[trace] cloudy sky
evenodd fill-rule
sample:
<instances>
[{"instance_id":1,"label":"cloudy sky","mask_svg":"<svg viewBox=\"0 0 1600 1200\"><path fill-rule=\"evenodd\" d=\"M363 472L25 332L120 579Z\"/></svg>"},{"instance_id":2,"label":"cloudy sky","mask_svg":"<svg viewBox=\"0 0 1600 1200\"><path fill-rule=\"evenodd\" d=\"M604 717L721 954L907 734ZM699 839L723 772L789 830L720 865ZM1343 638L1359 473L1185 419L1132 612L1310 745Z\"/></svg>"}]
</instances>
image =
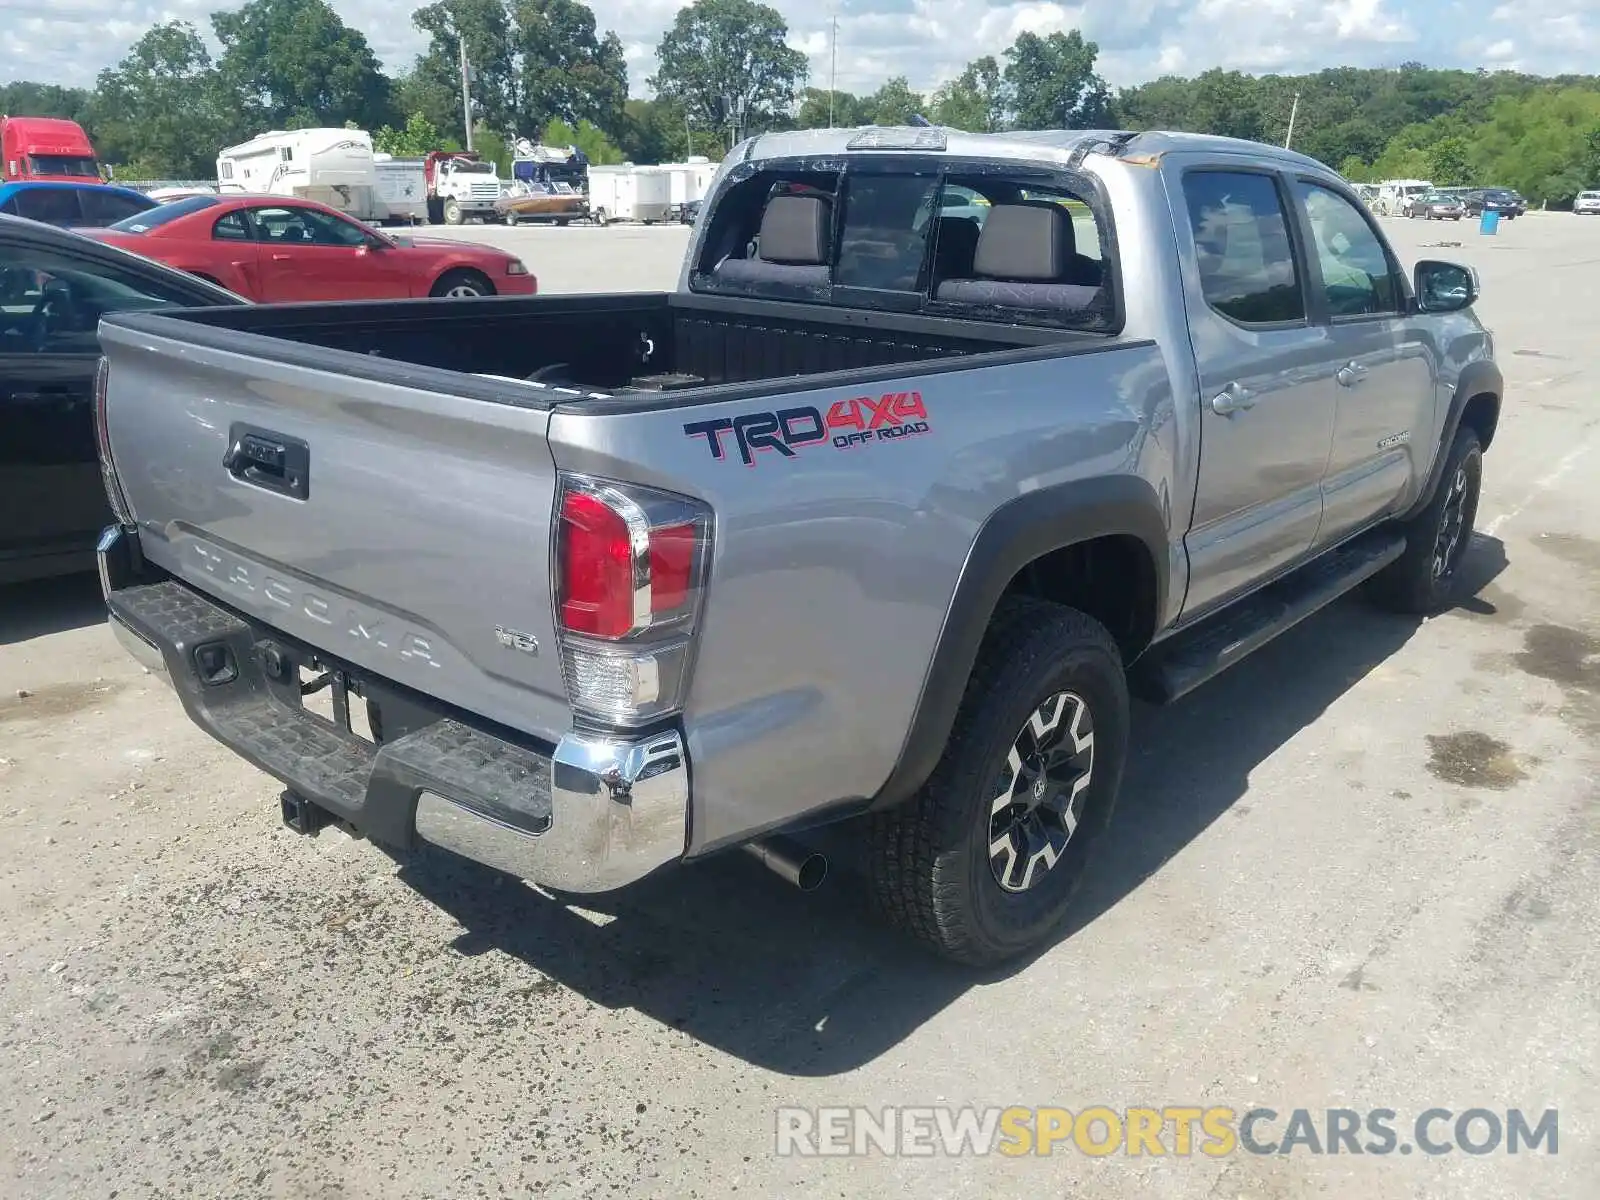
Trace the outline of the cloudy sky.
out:
<instances>
[{"instance_id":1,"label":"cloudy sky","mask_svg":"<svg viewBox=\"0 0 1600 1200\"><path fill-rule=\"evenodd\" d=\"M905 74L916 89L931 89L980 53L1001 51L1019 32L1079 28L1101 45L1101 71L1114 86L1134 84L1165 73L1193 74L1216 65L1254 72L1295 71L1333 65L1392 66L1409 59L1440 66L1505 67L1540 73L1595 70L1600 62L1600 0L1506 0L1497 7L1465 0L1087 0L1080 4L975 0L775 0L789 24L791 42L811 56L813 85L825 87L829 76L829 14L838 14L837 81L841 90L872 91L889 76ZM0 22L8 36L0 77L87 85L154 21L188 19L208 33L207 14L219 8L238 8L244 0L0 0ZM644 81L654 69L653 48L680 4L672 0L598 0L593 5L602 28L616 29L628 50L632 91L646 95ZM391 70L406 67L423 44L409 22L395 17L407 0L331 0L344 19L361 30Z\"/></svg>"}]
</instances>

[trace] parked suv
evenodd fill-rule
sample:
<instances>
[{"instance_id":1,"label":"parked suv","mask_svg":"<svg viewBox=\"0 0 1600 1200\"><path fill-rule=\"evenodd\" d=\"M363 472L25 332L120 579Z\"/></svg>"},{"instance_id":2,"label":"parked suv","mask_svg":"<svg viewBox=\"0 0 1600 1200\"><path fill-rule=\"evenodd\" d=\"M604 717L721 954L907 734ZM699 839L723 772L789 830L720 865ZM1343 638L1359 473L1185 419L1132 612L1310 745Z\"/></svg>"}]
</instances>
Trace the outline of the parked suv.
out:
<instances>
[{"instance_id":1,"label":"parked suv","mask_svg":"<svg viewBox=\"0 0 1600 1200\"><path fill-rule=\"evenodd\" d=\"M1579 193L1574 202L1573 210L1576 215L1591 215L1600 214L1600 191L1588 190Z\"/></svg>"},{"instance_id":2,"label":"parked suv","mask_svg":"<svg viewBox=\"0 0 1600 1200\"><path fill-rule=\"evenodd\" d=\"M1467 215L1478 216L1485 211L1498 211L1504 219L1510 220L1524 214L1526 210L1526 202L1516 191L1504 188L1488 188L1471 191L1466 195L1465 204Z\"/></svg>"}]
</instances>

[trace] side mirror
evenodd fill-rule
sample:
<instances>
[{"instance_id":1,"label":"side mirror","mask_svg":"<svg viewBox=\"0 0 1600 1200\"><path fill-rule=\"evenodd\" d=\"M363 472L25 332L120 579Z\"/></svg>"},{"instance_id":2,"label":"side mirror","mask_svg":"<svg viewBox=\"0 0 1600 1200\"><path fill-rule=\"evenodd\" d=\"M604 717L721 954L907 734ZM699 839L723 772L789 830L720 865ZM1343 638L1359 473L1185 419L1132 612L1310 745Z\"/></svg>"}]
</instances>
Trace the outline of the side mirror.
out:
<instances>
[{"instance_id":1,"label":"side mirror","mask_svg":"<svg viewBox=\"0 0 1600 1200\"><path fill-rule=\"evenodd\" d=\"M389 243L382 238L375 235L369 235L363 244L363 249L369 251L382 251L389 248Z\"/></svg>"},{"instance_id":2,"label":"side mirror","mask_svg":"<svg viewBox=\"0 0 1600 1200\"><path fill-rule=\"evenodd\" d=\"M1469 307L1477 300L1480 294L1479 280L1475 269L1465 265L1435 260L1421 260L1414 267L1414 287L1420 311L1439 313L1459 311Z\"/></svg>"}]
</instances>

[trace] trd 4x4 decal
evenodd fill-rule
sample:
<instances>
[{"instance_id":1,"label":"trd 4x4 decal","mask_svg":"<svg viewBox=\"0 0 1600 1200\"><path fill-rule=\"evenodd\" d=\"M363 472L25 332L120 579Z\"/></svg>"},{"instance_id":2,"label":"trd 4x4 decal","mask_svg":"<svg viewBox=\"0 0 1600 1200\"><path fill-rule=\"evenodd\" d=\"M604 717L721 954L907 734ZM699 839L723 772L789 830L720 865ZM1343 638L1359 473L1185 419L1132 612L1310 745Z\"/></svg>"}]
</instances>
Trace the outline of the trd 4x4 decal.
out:
<instances>
[{"instance_id":1,"label":"trd 4x4 decal","mask_svg":"<svg viewBox=\"0 0 1600 1200\"><path fill-rule=\"evenodd\" d=\"M862 396L832 403L825 417L817 407L807 406L756 412L684 424L685 436L704 439L714 459L723 460L727 455L723 436L731 431L741 462L753 467L757 451L771 451L792 459L800 447L831 441L833 448L843 450L878 441L892 441L928 433L927 412L919 391L885 393L878 397Z\"/></svg>"}]
</instances>

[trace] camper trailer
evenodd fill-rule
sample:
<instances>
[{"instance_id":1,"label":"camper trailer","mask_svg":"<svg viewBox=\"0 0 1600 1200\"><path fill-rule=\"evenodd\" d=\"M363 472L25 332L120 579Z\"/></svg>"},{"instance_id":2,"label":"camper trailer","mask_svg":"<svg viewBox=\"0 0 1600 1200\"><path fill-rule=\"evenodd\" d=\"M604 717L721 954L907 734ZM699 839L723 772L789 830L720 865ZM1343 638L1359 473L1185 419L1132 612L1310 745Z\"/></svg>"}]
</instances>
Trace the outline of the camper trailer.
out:
<instances>
[{"instance_id":1,"label":"camper trailer","mask_svg":"<svg viewBox=\"0 0 1600 1200\"><path fill-rule=\"evenodd\" d=\"M691 156L683 162L663 164L656 169L666 174L669 181L669 215L678 219L687 207L704 198L718 169L718 165L705 156Z\"/></svg>"},{"instance_id":2,"label":"camper trailer","mask_svg":"<svg viewBox=\"0 0 1600 1200\"><path fill-rule=\"evenodd\" d=\"M382 219L377 196L378 181L371 138L365 131L340 128L325 128L268 132L242 144L223 149L217 160L219 192L284 195L320 201L361 220Z\"/></svg>"},{"instance_id":3,"label":"camper trailer","mask_svg":"<svg viewBox=\"0 0 1600 1200\"><path fill-rule=\"evenodd\" d=\"M382 152L374 154L376 213L374 219L381 223L429 223L427 174L424 158L397 158Z\"/></svg>"},{"instance_id":4,"label":"camper trailer","mask_svg":"<svg viewBox=\"0 0 1600 1200\"><path fill-rule=\"evenodd\" d=\"M589 210L594 220L602 226L612 221L634 221L648 224L667 221L670 207L671 183L669 174L656 167L646 167L624 164L611 166L590 166L588 173Z\"/></svg>"}]
</instances>

